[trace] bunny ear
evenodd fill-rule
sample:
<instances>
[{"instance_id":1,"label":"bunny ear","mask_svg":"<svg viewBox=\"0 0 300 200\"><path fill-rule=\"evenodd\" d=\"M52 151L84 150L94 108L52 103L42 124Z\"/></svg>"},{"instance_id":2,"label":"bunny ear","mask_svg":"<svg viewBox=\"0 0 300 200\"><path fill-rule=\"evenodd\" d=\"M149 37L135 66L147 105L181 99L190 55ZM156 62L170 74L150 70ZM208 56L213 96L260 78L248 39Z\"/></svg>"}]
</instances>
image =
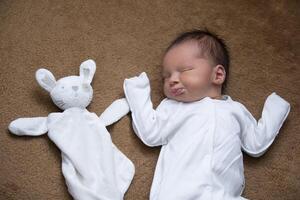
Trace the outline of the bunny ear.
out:
<instances>
[{"instance_id":1,"label":"bunny ear","mask_svg":"<svg viewBox=\"0 0 300 200\"><path fill-rule=\"evenodd\" d=\"M84 81L85 81L90 84L91 83L96 70L96 64L92 59L88 59L90 60L87 60L81 63L80 68L80 77L83 77Z\"/></svg>"},{"instance_id":2,"label":"bunny ear","mask_svg":"<svg viewBox=\"0 0 300 200\"><path fill-rule=\"evenodd\" d=\"M56 80L52 73L46 69L40 68L42 69L37 70L36 73L36 79L40 86L46 90L46 91L51 92L51 90L55 87L56 83Z\"/></svg>"}]
</instances>

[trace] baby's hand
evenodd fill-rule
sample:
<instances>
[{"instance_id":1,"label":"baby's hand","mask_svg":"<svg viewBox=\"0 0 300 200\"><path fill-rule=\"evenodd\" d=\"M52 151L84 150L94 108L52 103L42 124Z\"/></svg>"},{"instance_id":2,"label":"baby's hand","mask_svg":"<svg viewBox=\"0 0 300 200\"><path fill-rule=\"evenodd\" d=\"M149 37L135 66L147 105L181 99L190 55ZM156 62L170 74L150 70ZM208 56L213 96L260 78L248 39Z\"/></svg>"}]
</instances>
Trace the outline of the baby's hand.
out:
<instances>
[{"instance_id":1,"label":"baby's hand","mask_svg":"<svg viewBox=\"0 0 300 200\"><path fill-rule=\"evenodd\" d=\"M143 110L144 108L144 101L149 101L150 93L150 85L149 80L146 73L142 72L139 76L137 76L127 79L124 80L123 88L124 90L125 96L128 102L131 112L133 108L134 108L138 110Z\"/></svg>"},{"instance_id":2,"label":"baby's hand","mask_svg":"<svg viewBox=\"0 0 300 200\"><path fill-rule=\"evenodd\" d=\"M124 83L127 84L132 84L136 86L143 87L147 86L148 84L149 86L149 80L147 74L144 72L142 72L139 76L135 76L131 78L127 79L125 79Z\"/></svg>"}]
</instances>

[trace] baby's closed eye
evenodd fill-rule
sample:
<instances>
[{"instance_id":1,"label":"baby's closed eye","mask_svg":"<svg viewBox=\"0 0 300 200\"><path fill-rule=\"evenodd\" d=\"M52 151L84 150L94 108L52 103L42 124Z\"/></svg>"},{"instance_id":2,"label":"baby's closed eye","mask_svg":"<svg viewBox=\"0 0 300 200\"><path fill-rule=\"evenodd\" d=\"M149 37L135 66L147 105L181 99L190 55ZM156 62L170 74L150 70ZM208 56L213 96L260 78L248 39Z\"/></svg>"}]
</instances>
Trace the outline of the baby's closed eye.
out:
<instances>
[{"instance_id":1,"label":"baby's closed eye","mask_svg":"<svg viewBox=\"0 0 300 200\"><path fill-rule=\"evenodd\" d=\"M193 67L186 67L182 68L177 71L182 72L190 71L194 69Z\"/></svg>"}]
</instances>

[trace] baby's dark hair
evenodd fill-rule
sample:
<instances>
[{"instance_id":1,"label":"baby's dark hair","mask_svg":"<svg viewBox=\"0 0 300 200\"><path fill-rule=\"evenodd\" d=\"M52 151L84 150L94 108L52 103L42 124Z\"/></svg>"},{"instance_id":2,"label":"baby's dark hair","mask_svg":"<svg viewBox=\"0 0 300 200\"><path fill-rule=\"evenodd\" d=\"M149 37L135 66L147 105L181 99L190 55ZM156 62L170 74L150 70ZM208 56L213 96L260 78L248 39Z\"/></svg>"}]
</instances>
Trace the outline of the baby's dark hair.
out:
<instances>
[{"instance_id":1,"label":"baby's dark hair","mask_svg":"<svg viewBox=\"0 0 300 200\"><path fill-rule=\"evenodd\" d=\"M166 53L173 47L186 41L193 40L197 41L200 51L200 56L202 56L213 61L213 64L216 65L220 64L224 67L226 74L225 80L224 81L222 85L222 94L224 94L226 89L227 81L229 74L230 57L228 49L223 39L218 36L217 34L213 33L206 28L203 30L196 29L186 32L184 32L178 35L170 44L167 48L165 52Z\"/></svg>"}]
</instances>

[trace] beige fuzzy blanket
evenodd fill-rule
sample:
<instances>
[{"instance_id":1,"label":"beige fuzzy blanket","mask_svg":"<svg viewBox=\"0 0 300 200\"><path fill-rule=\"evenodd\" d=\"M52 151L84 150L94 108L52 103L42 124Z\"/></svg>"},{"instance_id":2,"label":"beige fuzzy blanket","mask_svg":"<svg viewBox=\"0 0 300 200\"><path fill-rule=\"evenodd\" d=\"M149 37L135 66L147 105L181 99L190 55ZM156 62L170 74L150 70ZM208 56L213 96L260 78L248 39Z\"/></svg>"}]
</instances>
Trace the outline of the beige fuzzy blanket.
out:
<instances>
[{"instance_id":1,"label":"beige fuzzy blanket","mask_svg":"<svg viewBox=\"0 0 300 200\"><path fill-rule=\"evenodd\" d=\"M279 0L261 1L257 0L247 1L242 0L226 1L198 0L179 1L167 0L147 0L129 1L117 0L105 1L91 0L87 1L73 0L62 1L58 0L0 0L0 6L0 134L0 199L11 200L70 199L61 171L61 157L58 148L45 136L33 138L29 137L17 137L9 134L7 127L10 122L19 117L47 116L51 112L60 111L52 102L48 94L39 87L34 78L35 71L42 66L50 69L57 78L78 74L78 66L84 60L91 58L97 62L97 70L93 81L94 97L89 110L100 114L112 101L123 96L122 84L124 79L146 71L150 78L152 89L152 96L155 106L163 99L159 67L163 50L178 33L187 30L206 27L222 36L226 40L231 52L231 66L227 93L234 99L243 103L258 120L265 99L273 90L291 103L291 112L275 142L265 155L257 159L244 156L245 164L246 187L243 195L249 199L294 200L300 197L300 89L300 59L299 55L300 43L300 3L296 0L285 1ZM131 117L128 115L119 122L109 128L113 141L135 164L136 172L133 182L125 196L125 200L148 200L152 178L160 148L147 148L135 135L131 126Z\"/></svg>"}]
</instances>

